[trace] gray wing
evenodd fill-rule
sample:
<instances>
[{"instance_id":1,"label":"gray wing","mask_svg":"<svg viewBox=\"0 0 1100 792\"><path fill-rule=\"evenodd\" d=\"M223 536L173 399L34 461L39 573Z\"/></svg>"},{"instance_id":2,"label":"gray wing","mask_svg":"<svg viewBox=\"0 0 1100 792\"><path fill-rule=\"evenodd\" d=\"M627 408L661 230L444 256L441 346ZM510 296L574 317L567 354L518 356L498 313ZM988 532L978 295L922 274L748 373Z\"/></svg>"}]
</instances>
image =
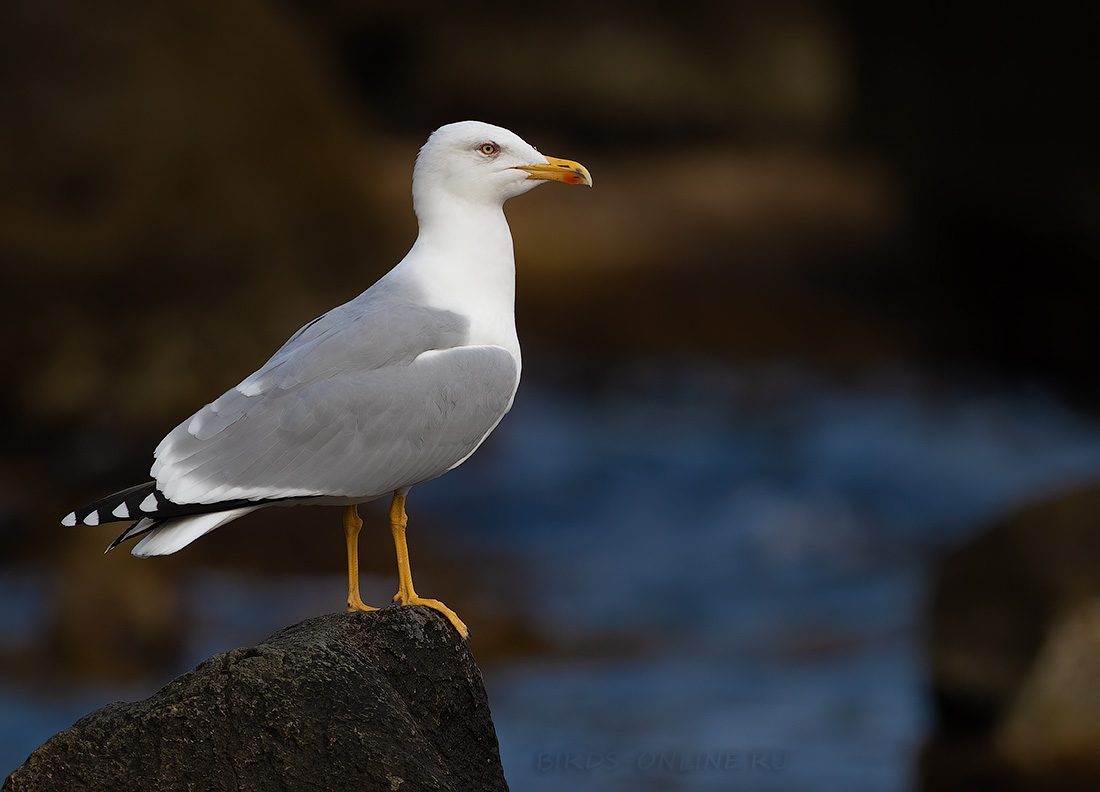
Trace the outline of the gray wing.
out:
<instances>
[{"instance_id":1,"label":"gray wing","mask_svg":"<svg viewBox=\"0 0 1100 792\"><path fill-rule=\"evenodd\" d=\"M509 351L497 346L453 346L465 333L465 322L455 314L409 305L372 310L348 303L302 329L257 372L173 430L158 446L152 472L161 491L176 503L212 503L227 500L328 496L370 499L442 474L469 456L509 409L518 381L518 366Z\"/></svg>"},{"instance_id":2,"label":"gray wing","mask_svg":"<svg viewBox=\"0 0 1100 792\"><path fill-rule=\"evenodd\" d=\"M258 370L239 384L236 390L248 395L259 395L274 389L322 379L344 371L376 369L389 365L407 363L426 350L456 347L466 343L468 323L465 318L453 312L426 307L415 302L417 295L404 287L380 282L354 300L330 311L301 328Z\"/></svg>"}]
</instances>

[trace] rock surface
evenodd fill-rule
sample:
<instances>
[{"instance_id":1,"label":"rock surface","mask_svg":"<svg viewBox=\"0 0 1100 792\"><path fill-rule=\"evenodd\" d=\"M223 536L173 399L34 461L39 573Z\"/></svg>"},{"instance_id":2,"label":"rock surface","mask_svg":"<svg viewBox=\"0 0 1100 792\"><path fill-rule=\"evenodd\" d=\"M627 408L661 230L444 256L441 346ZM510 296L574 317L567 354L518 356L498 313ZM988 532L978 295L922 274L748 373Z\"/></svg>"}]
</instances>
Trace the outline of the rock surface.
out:
<instances>
[{"instance_id":1,"label":"rock surface","mask_svg":"<svg viewBox=\"0 0 1100 792\"><path fill-rule=\"evenodd\" d=\"M214 656L143 701L106 705L44 743L4 782L3 790L181 789L226 790L507 790L481 674L467 645L441 616L422 607L392 607L376 612L322 616L288 627L256 646Z\"/></svg>"},{"instance_id":2,"label":"rock surface","mask_svg":"<svg viewBox=\"0 0 1100 792\"><path fill-rule=\"evenodd\" d=\"M945 792L957 789L1068 790L1100 788L1100 668L1095 659L1100 651L1100 531L1095 530L1100 507L1100 485L1065 492L1020 510L945 558L940 565L930 607L928 665L936 717L935 729L920 758L921 789Z\"/></svg>"},{"instance_id":3,"label":"rock surface","mask_svg":"<svg viewBox=\"0 0 1100 792\"><path fill-rule=\"evenodd\" d=\"M1058 788L1064 788L1063 775L1087 776L1090 789L1100 783L1100 669L1096 666L1100 653L1100 597L1074 608L1054 625L1030 673L1009 707L995 735L994 741L999 753L1028 775L1042 775L1054 769L1059 778Z\"/></svg>"}]
</instances>

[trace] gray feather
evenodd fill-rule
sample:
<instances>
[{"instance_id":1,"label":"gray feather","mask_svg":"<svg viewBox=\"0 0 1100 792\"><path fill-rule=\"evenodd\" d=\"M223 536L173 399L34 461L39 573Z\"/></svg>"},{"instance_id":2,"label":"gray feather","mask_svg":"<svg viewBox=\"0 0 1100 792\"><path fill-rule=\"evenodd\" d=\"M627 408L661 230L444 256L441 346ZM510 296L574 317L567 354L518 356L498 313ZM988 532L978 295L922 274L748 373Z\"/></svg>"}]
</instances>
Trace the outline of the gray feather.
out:
<instances>
[{"instance_id":1,"label":"gray feather","mask_svg":"<svg viewBox=\"0 0 1100 792\"><path fill-rule=\"evenodd\" d=\"M508 351L495 346L461 346L466 337L466 321L459 315L407 302L408 296L384 289L368 303L358 299L334 310L300 330L261 369L173 430L158 447L153 472L160 489L175 503L210 503L229 500L322 496L370 499L439 476L470 455L509 409L518 380L517 364Z\"/></svg>"}]
</instances>

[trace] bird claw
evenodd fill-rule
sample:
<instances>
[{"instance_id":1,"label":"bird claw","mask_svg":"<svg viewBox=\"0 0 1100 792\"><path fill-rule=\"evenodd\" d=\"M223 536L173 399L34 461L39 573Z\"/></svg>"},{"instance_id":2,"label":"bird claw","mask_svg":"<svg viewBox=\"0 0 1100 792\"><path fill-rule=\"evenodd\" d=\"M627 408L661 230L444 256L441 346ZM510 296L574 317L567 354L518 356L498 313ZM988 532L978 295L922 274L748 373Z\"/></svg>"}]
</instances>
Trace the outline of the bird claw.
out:
<instances>
[{"instance_id":1,"label":"bird claw","mask_svg":"<svg viewBox=\"0 0 1100 792\"><path fill-rule=\"evenodd\" d=\"M456 613L440 601L436 599L424 598L416 594L406 595L399 591L395 596L394 600L404 606L411 605L420 605L435 610L448 619L462 638L467 641L469 637L469 630L463 621L458 617Z\"/></svg>"},{"instance_id":2,"label":"bird claw","mask_svg":"<svg viewBox=\"0 0 1100 792\"><path fill-rule=\"evenodd\" d=\"M346 608L347 612L352 613L352 612L373 611L378 610L378 608L364 604L361 599L355 598L349 598Z\"/></svg>"}]
</instances>

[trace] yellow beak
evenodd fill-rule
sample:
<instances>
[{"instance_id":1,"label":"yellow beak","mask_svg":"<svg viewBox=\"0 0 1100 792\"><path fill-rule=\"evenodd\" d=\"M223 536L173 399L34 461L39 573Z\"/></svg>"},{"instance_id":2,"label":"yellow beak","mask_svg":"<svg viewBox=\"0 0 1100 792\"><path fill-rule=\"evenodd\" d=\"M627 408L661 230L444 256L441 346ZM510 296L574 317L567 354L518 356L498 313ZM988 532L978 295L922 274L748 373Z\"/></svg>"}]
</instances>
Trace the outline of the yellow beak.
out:
<instances>
[{"instance_id":1,"label":"yellow beak","mask_svg":"<svg viewBox=\"0 0 1100 792\"><path fill-rule=\"evenodd\" d=\"M582 165L573 161L551 157L546 157L549 163L542 165L518 166L518 169L528 172L528 179L545 180L554 180L569 184L592 186L592 179L588 170Z\"/></svg>"}]
</instances>

